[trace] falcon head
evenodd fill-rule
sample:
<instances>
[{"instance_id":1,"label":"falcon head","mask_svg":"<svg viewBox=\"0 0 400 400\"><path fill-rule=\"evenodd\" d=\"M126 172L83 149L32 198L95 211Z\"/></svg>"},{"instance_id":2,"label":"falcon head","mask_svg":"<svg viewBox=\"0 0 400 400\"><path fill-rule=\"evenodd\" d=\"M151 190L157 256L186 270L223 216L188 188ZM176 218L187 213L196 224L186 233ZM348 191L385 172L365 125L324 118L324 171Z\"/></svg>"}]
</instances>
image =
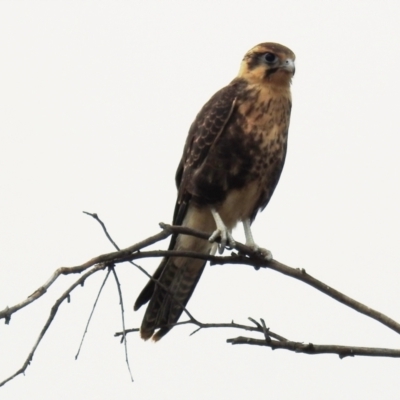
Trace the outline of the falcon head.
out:
<instances>
[{"instance_id":1,"label":"falcon head","mask_svg":"<svg viewBox=\"0 0 400 400\"><path fill-rule=\"evenodd\" d=\"M253 83L266 83L278 86L289 86L292 78L295 72L295 54L288 48L280 44L274 43L261 43L247 52L243 59L238 77L243 78Z\"/></svg>"}]
</instances>

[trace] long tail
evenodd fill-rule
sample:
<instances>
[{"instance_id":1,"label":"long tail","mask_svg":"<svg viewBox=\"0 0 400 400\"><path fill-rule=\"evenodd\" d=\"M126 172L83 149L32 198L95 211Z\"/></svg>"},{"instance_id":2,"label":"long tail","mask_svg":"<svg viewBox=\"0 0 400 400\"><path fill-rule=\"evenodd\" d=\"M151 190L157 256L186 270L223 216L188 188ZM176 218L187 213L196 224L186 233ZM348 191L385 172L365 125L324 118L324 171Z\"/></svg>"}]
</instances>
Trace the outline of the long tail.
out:
<instances>
[{"instance_id":1,"label":"long tail","mask_svg":"<svg viewBox=\"0 0 400 400\"><path fill-rule=\"evenodd\" d=\"M135 310L139 309L142 305L150 301L144 316L140 330L141 337L146 340L152 337L154 341L157 341L167 334L172 327L179 319L197 284L204 269L206 262L202 260L182 257L170 257L163 260L153 276L159 283L159 285L151 279L140 294L135 303L134 308ZM213 230L215 226L210 210L198 209L190 206L182 224L182 225L209 232ZM201 252L204 253L209 253L211 245L208 241L190 236L180 235L173 242L172 248L176 250Z\"/></svg>"}]
</instances>

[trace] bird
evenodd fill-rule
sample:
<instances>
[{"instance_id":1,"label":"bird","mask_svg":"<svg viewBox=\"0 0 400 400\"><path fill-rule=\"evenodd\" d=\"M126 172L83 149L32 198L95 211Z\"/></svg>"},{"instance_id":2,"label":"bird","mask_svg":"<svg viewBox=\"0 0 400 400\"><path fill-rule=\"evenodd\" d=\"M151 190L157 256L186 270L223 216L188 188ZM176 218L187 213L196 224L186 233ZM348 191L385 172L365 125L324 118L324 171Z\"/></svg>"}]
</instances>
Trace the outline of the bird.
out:
<instances>
[{"instance_id":1,"label":"bird","mask_svg":"<svg viewBox=\"0 0 400 400\"><path fill-rule=\"evenodd\" d=\"M178 233L171 237L169 250L188 251L210 254L222 253L225 248L235 246L232 230L240 221L243 225L247 245L267 259L272 260L271 252L258 246L252 236L251 225L259 211L263 210L269 202L279 180L285 161L292 100L290 87L295 71L295 55L289 48L277 43L261 43L250 49L245 55L241 63L238 75L226 86L216 92L202 108L191 125L176 173L177 198L173 218L173 224L211 233L208 240ZM157 341L167 334L178 321L197 284L206 265L206 260L175 256L164 258L152 277L139 295L134 305L135 311L148 302L140 330L141 337L145 340L150 339Z\"/></svg>"}]
</instances>

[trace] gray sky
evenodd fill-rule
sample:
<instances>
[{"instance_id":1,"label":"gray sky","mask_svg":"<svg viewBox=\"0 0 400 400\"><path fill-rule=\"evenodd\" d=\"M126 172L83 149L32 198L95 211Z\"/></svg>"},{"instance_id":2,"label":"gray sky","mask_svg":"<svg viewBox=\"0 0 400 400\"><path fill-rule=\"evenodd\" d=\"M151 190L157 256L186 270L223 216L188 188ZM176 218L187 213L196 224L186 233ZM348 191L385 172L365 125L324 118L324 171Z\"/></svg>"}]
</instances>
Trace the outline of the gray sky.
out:
<instances>
[{"instance_id":1,"label":"gray sky","mask_svg":"<svg viewBox=\"0 0 400 400\"><path fill-rule=\"evenodd\" d=\"M297 55L288 156L281 180L269 206L254 222L255 241L272 250L276 259L306 272L399 321L400 139L398 134L400 41L400 4L395 1L201 1L0 2L0 188L0 308L19 302L44 283L57 267L76 265L112 249L96 222L81 211L98 212L118 244L123 248L159 231L158 222L171 220L175 198L174 175L190 123L209 96L236 76L243 53L260 42L275 41L290 47ZM129 335L128 350L135 383L131 383L125 366L123 348L112 335L122 327L116 285L110 279L101 298L79 360L73 360L89 314L104 274L97 274L74 292L70 304L64 303L26 373L0 389L1 399L109 399L113 398L162 399L250 398L255 399L390 399L397 398L400 360L301 355L263 348L227 345L224 340L244 333L231 330L202 331L189 338L190 327L176 328L158 344L142 342L137 335ZM292 340L315 343L386 347L399 347L399 338L393 332L304 285L271 271L256 271L244 266L224 266L207 268L187 308L202 322L246 322L247 317L264 318L270 329ZM39 302L14 315L10 325L0 325L0 381L18 369L32 346L56 298L76 277L62 277ZM147 278L130 265L119 265L118 272L122 285L128 327L138 327L144 311L133 313L132 304ZM140 263L150 271L158 265L156 259ZM243 239L240 229L233 236Z\"/></svg>"}]
</instances>

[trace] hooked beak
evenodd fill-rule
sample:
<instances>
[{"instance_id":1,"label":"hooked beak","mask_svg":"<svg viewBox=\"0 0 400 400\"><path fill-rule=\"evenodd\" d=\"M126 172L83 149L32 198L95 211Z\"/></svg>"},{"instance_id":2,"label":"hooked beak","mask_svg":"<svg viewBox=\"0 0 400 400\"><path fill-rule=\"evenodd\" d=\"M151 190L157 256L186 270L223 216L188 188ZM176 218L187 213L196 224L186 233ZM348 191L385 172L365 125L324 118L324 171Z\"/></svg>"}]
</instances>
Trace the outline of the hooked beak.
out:
<instances>
[{"instance_id":1,"label":"hooked beak","mask_svg":"<svg viewBox=\"0 0 400 400\"><path fill-rule=\"evenodd\" d=\"M287 58L282 64L281 68L293 74L294 76L295 72L295 63L293 59Z\"/></svg>"}]
</instances>

